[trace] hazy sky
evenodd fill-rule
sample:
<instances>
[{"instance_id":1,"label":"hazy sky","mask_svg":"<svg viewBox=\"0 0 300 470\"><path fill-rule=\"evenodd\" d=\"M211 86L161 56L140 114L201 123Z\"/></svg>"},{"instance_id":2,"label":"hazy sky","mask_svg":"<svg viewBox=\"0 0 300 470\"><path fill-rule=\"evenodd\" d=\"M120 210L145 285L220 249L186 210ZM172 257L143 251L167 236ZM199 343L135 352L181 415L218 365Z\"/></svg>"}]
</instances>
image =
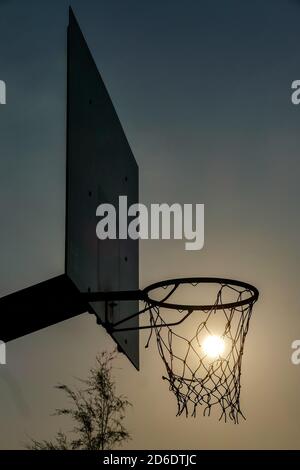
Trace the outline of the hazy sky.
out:
<instances>
[{"instance_id":1,"label":"hazy sky","mask_svg":"<svg viewBox=\"0 0 300 470\"><path fill-rule=\"evenodd\" d=\"M4 295L61 273L64 267L65 129L66 71L66 31L69 3L73 7L120 118L140 169L140 198L142 202L183 202L204 203L206 208L205 246L201 252L186 252L182 241L143 241L140 245L140 286L165 278L190 275L206 275L235 278L250 282L259 288L261 296L255 308L246 342L242 380L242 406L248 420L237 426L218 422L218 415L203 418L200 411L196 419L176 418L176 402L161 377L164 372L154 341L148 350L143 349L148 335L141 334L141 371L137 372L124 356L119 356L115 373L119 391L126 394L134 406L128 413L127 423L133 437L127 448L300 448L300 367L291 365L291 341L300 338L299 265L299 172L300 107L291 105L291 81L300 78L299 39L300 2L279 0L241 0L127 1L0 0L0 78L7 83L7 106L0 106L0 215L0 294ZM84 377L98 352L113 347L113 343L93 317L86 314L7 344L7 367L0 366L1 408L0 448L23 448L29 436L49 439L59 427L65 428L63 419L51 417L53 409L64 404L64 398L52 386L58 382L74 383L74 377Z\"/></svg>"}]
</instances>

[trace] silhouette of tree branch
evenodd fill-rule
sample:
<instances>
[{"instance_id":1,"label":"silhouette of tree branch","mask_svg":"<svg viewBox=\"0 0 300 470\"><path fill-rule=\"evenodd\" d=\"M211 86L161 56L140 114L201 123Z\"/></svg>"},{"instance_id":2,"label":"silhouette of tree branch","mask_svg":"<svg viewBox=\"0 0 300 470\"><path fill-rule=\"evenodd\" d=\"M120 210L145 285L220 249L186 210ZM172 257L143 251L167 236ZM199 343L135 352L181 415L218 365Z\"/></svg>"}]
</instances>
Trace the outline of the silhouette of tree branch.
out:
<instances>
[{"instance_id":1,"label":"silhouette of tree branch","mask_svg":"<svg viewBox=\"0 0 300 470\"><path fill-rule=\"evenodd\" d=\"M27 448L33 450L110 450L120 445L131 438L123 423L127 407L131 405L127 398L116 394L116 390L115 383L112 377L112 363L116 355L115 350L112 354L104 352L97 356L96 361L96 366L90 369L89 377L86 380L78 379L84 386L80 389L73 389L64 384L58 384L56 388L64 392L71 403L69 407L57 409L54 414L58 416L66 415L70 416L74 423L72 431L77 437L69 440L67 435L61 431L58 432L53 441L44 440L40 441L32 439Z\"/></svg>"}]
</instances>

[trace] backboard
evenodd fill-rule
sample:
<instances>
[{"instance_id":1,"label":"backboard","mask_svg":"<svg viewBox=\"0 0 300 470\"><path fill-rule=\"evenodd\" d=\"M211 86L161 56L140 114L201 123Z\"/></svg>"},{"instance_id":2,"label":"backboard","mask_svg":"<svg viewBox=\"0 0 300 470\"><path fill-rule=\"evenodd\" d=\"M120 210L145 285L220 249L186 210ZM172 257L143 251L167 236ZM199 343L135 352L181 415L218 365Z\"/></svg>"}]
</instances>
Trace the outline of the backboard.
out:
<instances>
[{"instance_id":1,"label":"backboard","mask_svg":"<svg viewBox=\"0 0 300 470\"><path fill-rule=\"evenodd\" d=\"M1 329L1 339L6 342L34 332L88 311L96 314L98 323L103 323L105 318L105 302L89 303L79 294L88 292L135 291L139 286L139 251L138 240L134 241L130 239L98 240L96 233L97 221L96 210L100 203L112 203L117 209L119 196L128 196L128 206L138 202L138 167L110 98L73 13L70 8L68 33L67 102L67 148L66 193L65 271L55 277L0 298L0 312L4 312L5 320ZM135 366L139 369L139 335L137 330L111 334L120 348L128 357ZM138 311L138 301L115 302L112 310L108 304L108 321L115 323ZM126 327L138 328L139 320L137 316L126 323Z\"/></svg>"},{"instance_id":2,"label":"backboard","mask_svg":"<svg viewBox=\"0 0 300 470\"><path fill-rule=\"evenodd\" d=\"M129 206L138 202L138 167L108 93L72 10L70 9L68 36L68 81L67 118L67 191L66 214L66 274L81 292L136 290L139 286L139 251L138 240L125 239L99 240L96 234L96 225L100 218L95 216L98 205L102 203L111 203L117 210L119 197L126 194ZM138 369L139 365L139 336L138 331L113 333L113 337L121 349ZM129 314L138 311L138 300L128 302L118 302L111 312L113 322L117 322ZM100 323L104 321L105 306L103 302L90 304ZM125 324L129 327L138 327L138 317Z\"/></svg>"}]
</instances>

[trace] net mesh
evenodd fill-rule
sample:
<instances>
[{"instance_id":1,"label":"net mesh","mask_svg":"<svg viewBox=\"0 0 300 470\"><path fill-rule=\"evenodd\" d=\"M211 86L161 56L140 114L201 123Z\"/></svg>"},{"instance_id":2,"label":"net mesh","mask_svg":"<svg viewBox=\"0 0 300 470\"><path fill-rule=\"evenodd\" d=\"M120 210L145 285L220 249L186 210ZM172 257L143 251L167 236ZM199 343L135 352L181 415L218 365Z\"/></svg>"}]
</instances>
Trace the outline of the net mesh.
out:
<instances>
[{"instance_id":1,"label":"net mesh","mask_svg":"<svg viewBox=\"0 0 300 470\"><path fill-rule=\"evenodd\" d=\"M149 304L150 323L152 328L146 347L148 347L152 334L155 334L159 353L164 363L167 375L162 378L169 382L169 388L174 394L177 400L178 410L177 415L185 414L195 416L198 406L202 407L204 416L210 415L212 409L219 409L219 420L228 418L237 424L240 416L244 417L240 407L241 369L245 338L248 330L253 304L249 289L234 287L223 283L217 290L215 303L206 311L188 311L188 319L180 327L180 335L176 327L167 326L170 321L170 310L166 319L164 308ZM219 308L227 303L230 295L235 303L249 297L249 303L243 306L227 308ZM205 347L208 338L218 338L212 341L216 343L209 348ZM179 316L187 313L178 310ZM172 286L172 293L177 289Z\"/></svg>"}]
</instances>

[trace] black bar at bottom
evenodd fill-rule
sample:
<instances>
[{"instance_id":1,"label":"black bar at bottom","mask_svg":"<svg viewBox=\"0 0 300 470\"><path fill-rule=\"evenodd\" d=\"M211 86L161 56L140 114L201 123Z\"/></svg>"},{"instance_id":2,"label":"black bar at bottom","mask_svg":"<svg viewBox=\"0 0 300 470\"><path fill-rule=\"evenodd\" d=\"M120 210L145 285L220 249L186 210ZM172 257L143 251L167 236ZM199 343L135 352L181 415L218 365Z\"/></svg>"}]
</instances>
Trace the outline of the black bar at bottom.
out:
<instances>
[{"instance_id":1,"label":"black bar at bottom","mask_svg":"<svg viewBox=\"0 0 300 470\"><path fill-rule=\"evenodd\" d=\"M277 463L281 463L286 468L289 463L298 463L300 455L300 451L283 451L279 450L269 451L256 451L246 450L242 451L224 450L209 451L189 450L158 450L136 451L131 451L35 451L0 451L0 464L15 464L20 463L23 467L28 465L32 468L35 463L38 465L47 461L47 466L51 465L55 465L63 463L67 468L89 468L91 467L102 468L113 466L116 468L134 468L147 465L151 468L162 468L169 465L189 469L195 469L205 464L209 468L216 463L223 467L227 468L227 463L232 468L245 466L245 462L252 464L265 464L267 469L275 458Z\"/></svg>"}]
</instances>

